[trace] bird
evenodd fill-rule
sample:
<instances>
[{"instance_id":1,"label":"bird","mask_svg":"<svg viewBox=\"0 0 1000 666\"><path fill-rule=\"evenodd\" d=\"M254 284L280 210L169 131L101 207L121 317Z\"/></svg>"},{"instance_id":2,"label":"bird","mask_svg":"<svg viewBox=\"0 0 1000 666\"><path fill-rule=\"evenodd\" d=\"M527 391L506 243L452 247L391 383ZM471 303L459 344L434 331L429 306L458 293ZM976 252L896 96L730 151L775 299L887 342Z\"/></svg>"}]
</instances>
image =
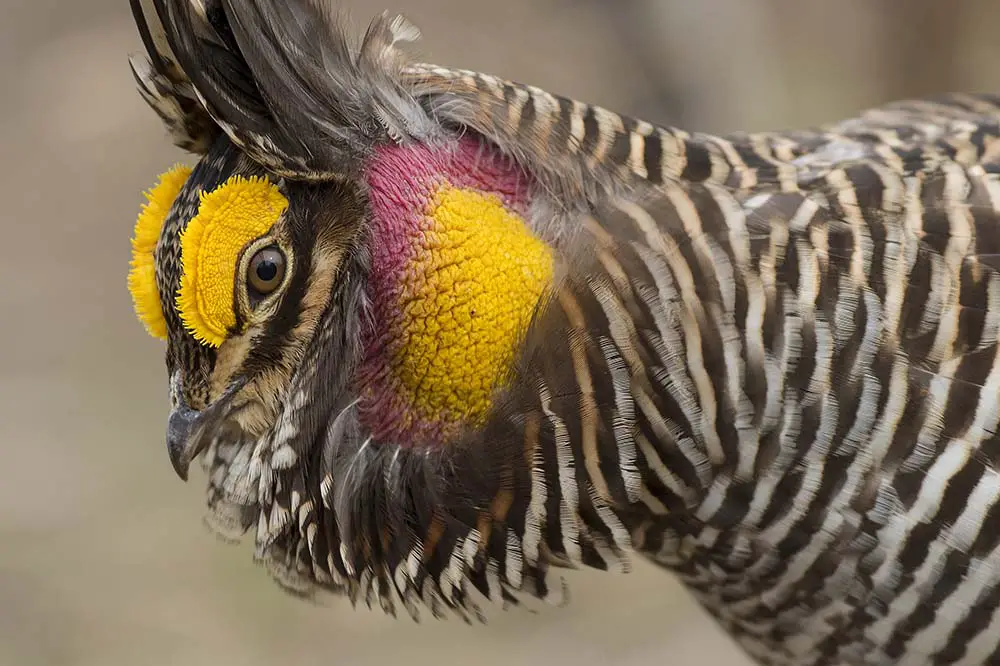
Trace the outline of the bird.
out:
<instances>
[{"instance_id":1,"label":"bird","mask_svg":"<svg viewBox=\"0 0 1000 666\"><path fill-rule=\"evenodd\" d=\"M985 664L1000 661L1000 271L1000 95L955 93L885 104L840 122L804 130L714 135L654 124L494 75L429 64L410 54L420 31L404 17L382 14L357 38L328 3L310 0L129 0L145 52L130 59L139 92L195 164L166 170L148 192L134 229L128 285L139 321L164 344L170 407L166 428L167 457L182 480L197 460L207 475L207 523L223 537L253 539L255 559L290 593L307 597L327 591L393 615L484 620L487 608L565 602L570 569L626 572L639 557L673 575L752 659L763 665Z\"/></svg>"}]
</instances>

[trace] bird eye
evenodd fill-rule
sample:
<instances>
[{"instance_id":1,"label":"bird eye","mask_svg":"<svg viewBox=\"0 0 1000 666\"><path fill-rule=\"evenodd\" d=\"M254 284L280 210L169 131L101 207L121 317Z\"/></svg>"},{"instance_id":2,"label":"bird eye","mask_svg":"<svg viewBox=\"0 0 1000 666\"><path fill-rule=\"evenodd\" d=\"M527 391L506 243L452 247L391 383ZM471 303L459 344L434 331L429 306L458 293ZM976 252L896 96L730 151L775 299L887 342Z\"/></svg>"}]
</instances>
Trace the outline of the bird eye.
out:
<instances>
[{"instance_id":1,"label":"bird eye","mask_svg":"<svg viewBox=\"0 0 1000 666\"><path fill-rule=\"evenodd\" d=\"M267 295L275 291L280 285L284 276L286 265L285 258L281 251L274 247L269 247L260 250L252 257L248 267L248 280L251 287L261 295Z\"/></svg>"}]
</instances>

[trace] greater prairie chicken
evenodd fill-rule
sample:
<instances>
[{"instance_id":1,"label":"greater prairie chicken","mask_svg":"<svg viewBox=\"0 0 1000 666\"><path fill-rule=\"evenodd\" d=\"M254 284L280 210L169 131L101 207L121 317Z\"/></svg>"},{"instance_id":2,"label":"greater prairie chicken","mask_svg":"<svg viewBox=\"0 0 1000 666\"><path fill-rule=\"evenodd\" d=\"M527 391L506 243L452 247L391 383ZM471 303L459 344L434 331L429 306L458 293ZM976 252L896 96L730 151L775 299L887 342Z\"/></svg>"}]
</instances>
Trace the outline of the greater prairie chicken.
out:
<instances>
[{"instance_id":1,"label":"greater prairie chicken","mask_svg":"<svg viewBox=\"0 0 1000 666\"><path fill-rule=\"evenodd\" d=\"M392 612L479 615L484 599L505 603L563 592L555 566L624 570L633 551L672 570L751 655L766 665L983 664L1000 660L1000 437L1000 217L1000 97L960 95L888 105L832 127L799 132L708 136L651 124L493 76L413 62L400 48L418 34L403 18L378 17L355 46L323 6L304 0L155 0L151 10L131 1L149 57L132 61L140 92L198 164L162 175L136 225L130 286L139 316L152 335L165 339L171 410L166 432L169 457L182 479L196 457L207 465L210 523L228 535L254 534L257 555L283 585L300 594L332 589Z\"/></svg>"}]
</instances>

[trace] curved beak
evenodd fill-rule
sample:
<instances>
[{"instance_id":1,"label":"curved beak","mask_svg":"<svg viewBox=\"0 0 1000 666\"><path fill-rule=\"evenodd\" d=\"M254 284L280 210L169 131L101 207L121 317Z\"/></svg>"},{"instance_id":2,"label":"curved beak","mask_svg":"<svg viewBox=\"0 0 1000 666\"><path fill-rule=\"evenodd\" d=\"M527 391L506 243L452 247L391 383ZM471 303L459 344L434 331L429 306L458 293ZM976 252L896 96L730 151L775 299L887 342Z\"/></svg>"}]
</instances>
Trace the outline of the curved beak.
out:
<instances>
[{"instance_id":1,"label":"curved beak","mask_svg":"<svg viewBox=\"0 0 1000 666\"><path fill-rule=\"evenodd\" d=\"M166 438L167 450L172 466L181 480L186 481L191 462L206 449L222 423L228 416L233 398L246 383L246 379L240 378L232 383L222 396L202 411L191 409L181 400L168 416Z\"/></svg>"},{"instance_id":2,"label":"curved beak","mask_svg":"<svg viewBox=\"0 0 1000 666\"><path fill-rule=\"evenodd\" d=\"M201 413L184 405L180 405L169 414L167 425L166 441L168 453L172 466L181 480L186 481L191 461L206 448L208 438L203 436L201 430L198 426Z\"/></svg>"}]
</instances>

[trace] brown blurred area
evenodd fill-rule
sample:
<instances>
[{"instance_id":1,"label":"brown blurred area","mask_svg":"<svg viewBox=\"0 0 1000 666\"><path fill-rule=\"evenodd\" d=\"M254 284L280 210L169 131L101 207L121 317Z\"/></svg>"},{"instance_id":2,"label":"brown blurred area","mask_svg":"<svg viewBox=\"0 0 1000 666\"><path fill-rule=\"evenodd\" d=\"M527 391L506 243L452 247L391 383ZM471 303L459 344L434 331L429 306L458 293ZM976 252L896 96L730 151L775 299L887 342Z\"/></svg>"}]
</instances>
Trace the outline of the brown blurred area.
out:
<instances>
[{"instance_id":1,"label":"brown blurred area","mask_svg":"<svg viewBox=\"0 0 1000 666\"><path fill-rule=\"evenodd\" d=\"M571 574L572 602L564 609L496 614L486 628L428 621L420 625L350 608L342 600L313 605L286 597L251 561L248 547L221 545L202 526L202 478L185 486L174 477L163 446L166 390L161 348L134 320L125 284L131 228L143 191L165 167L186 156L171 148L162 127L134 91L125 55L140 49L125 0L1 0L0 34L0 195L3 239L0 286L0 666L232 665L423 664L743 664L742 656L667 576L640 562L631 576ZM656 121L698 130L773 129L831 121L887 99L956 89L1000 91L1000 6L987 0L506 0L344 0L359 27L384 7L405 12L424 30L427 60L500 74Z\"/></svg>"}]
</instances>

